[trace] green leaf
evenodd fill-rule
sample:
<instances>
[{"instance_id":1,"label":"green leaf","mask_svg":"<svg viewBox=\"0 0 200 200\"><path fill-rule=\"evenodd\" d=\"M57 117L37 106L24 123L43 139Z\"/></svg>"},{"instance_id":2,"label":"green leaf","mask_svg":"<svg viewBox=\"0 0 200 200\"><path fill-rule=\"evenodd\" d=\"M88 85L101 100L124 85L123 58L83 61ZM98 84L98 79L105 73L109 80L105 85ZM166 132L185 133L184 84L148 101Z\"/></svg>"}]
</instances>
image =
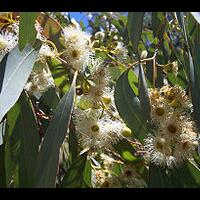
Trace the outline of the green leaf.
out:
<instances>
[{"instance_id":1,"label":"green leaf","mask_svg":"<svg viewBox=\"0 0 200 200\"><path fill-rule=\"evenodd\" d=\"M19 97L28 79L31 72L36 59L38 55L39 50L34 49L32 46L28 46L21 52L20 53L19 49L17 45L9 54L6 63L4 76L2 85L2 89L0 95L0 122L4 116L15 103Z\"/></svg>"},{"instance_id":2,"label":"green leaf","mask_svg":"<svg viewBox=\"0 0 200 200\"><path fill-rule=\"evenodd\" d=\"M76 72L70 89L69 92L64 95L60 101L54 113L53 118L49 125L44 138L36 163L35 182L34 187L42 187L46 188L51 187L55 187L56 176L57 172L59 157L59 151L67 133L68 128L74 103L76 82L77 72Z\"/></svg>"},{"instance_id":3,"label":"green leaf","mask_svg":"<svg viewBox=\"0 0 200 200\"><path fill-rule=\"evenodd\" d=\"M184 39L188 49L189 49L189 45L187 35L185 23L184 16L183 12L179 12L181 13L178 13L179 23L182 29L183 35L184 35Z\"/></svg>"},{"instance_id":4,"label":"green leaf","mask_svg":"<svg viewBox=\"0 0 200 200\"><path fill-rule=\"evenodd\" d=\"M59 187L64 188L80 188L82 184L83 179L83 175L86 163L87 157L87 152L85 152L85 153L77 157L78 158L74 161L64 177Z\"/></svg>"},{"instance_id":5,"label":"green leaf","mask_svg":"<svg viewBox=\"0 0 200 200\"><path fill-rule=\"evenodd\" d=\"M151 112L150 101L148 91L146 80L142 65L140 63L139 65L139 98L141 105L141 106L143 113L147 120L150 120L151 118Z\"/></svg>"},{"instance_id":6,"label":"green leaf","mask_svg":"<svg viewBox=\"0 0 200 200\"><path fill-rule=\"evenodd\" d=\"M179 24L182 30L183 30L183 25L182 16L182 12L175 12L175 17L176 17Z\"/></svg>"},{"instance_id":7,"label":"green leaf","mask_svg":"<svg viewBox=\"0 0 200 200\"><path fill-rule=\"evenodd\" d=\"M199 82L198 78L200 78L197 74L195 70L196 69L198 65L195 68L191 54L189 52L189 66L190 72L189 70L190 78L191 92L193 107L194 105L194 115L196 119L197 123L197 125L200 131L200 105L198 100L199 98L200 89L199 86Z\"/></svg>"},{"instance_id":8,"label":"green leaf","mask_svg":"<svg viewBox=\"0 0 200 200\"><path fill-rule=\"evenodd\" d=\"M135 73L131 70L127 70L120 76L116 84L114 96L115 98L115 103L119 113L122 118L127 125L132 130L134 137L138 138L139 140L143 139L146 133L146 122L143 115L139 99L138 98L132 89L131 85L129 84L133 84L134 80L130 80L132 76L128 78L129 73Z\"/></svg>"},{"instance_id":9,"label":"green leaf","mask_svg":"<svg viewBox=\"0 0 200 200\"><path fill-rule=\"evenodd\" d=\"M11 176L13 175L18 178L19 183L15 183L16 186L21 187L31 187L33 184L33 173L37 156L39 144L39 134L37 128L37 123L34 114L32 105L25 93L22 94L18 101L12 110L8 113L8 117L9 135L6 142L6 163L7 181L9 185ZM10 117L11 113L14 116ZM12 123L15 125L12 127Z\"/></svg>"},{"instance_id":10,"label":"green leaf","mask_svg":"<svg viewBox=\"0 0 200 200\"><path fill-rule=\"evenodd\" d=\"M193 163L189 161L186 161L183 165L176 168L171 169L167 170L163 168L161 168L152 164L150 165L149 170L149 187L160 187L164 188L169 187L181 188L186 187L200 187L200 169Z\"/></svg>"},{"instance_id":11,"label":"green leaf","mask_svg":"<svg viewBox=\"0 0 200 200\"><path fill-rule=\"evenodd\" d=\"M149 178L148 187L153 188L167 188L172 187L172 184L170 179L167 173L166 174L166 170L157 166L153 164L150 164L149 169Z\"/></svg>"},{"instance_id":12,"label":"green leaf","mask_svg":"<svg viewBox=\"0 0 200 200\"><path fill-rule=\"evenodd\" d=\"M45 105L49 107L49 108L54 110L58 104L60 100L60 99L57 93L55 88L51 88L46 92L44 93L40 99L40 103L41 102Z\"/></svg>"},{"instance_id":13,"label":"green leaf","mask_svg":"<svg viewBox=\"0 0 200 200\"><path fill-rule=\"evenodd\" d=\"M120 140L117 144L114 145L114 149L127 161L132 162L138 160L136 159L138 158L133 155L137 152L136 151L133 147L126 139L124 139Z\"/></svg>"},{"instance_id":14,"label":"green leaf","mask_svg":"<svg viewBox=\"0 0 200 200\"><path fill-rule=\"evenodd\" d=\"M185 91L186 87L187 89L188 83L185 77L181 75L183 74L183 72L182 70L180 75L179 73L177 77L174 73L170 72L167 74L167 78L170 83L170 84L174 85L178 85L184 89Z\"/></svg>"},{"instance_id":15,"label":"green leaf","mask_svg":"<svg viewBox=\"0 0 200 200\"><path fill-rule=\"evenodd\" d=\"M179 187L195 187L199 188L200 186L200 169L193 163L189 161L186 161L182 166L176 169L171 170L170 175L173 182L174 186Z\"/></svg>"},{"instance_id":16,"label":"green leaf","mask_svg":"<svg viewBox=\"0 0 200 200\"><path fill-rule=\"evenodd\" d=\"M0 181L0 188L6 188L6 184L5 169L5 144L1 144L3 145L0 145L0 178L1 176Z\"/></svg>"},{"instance_id":17,"label":"green leaf","mask_svg":"<svg viewBox=\"0 0 200 200\"><path fill-rule=\"evenodd\" d=\"M89 188L92 187L91 180L92 176L91 172L92 174L92 168L90 160L87 159L86 161L85 168L83 174L83 187Z\"/></svg>"},{"instance_id":18,"label":"green leaf","mask_svg":"<svg viewBox=\"0 0 200 200\"><path fill-rule=\"evenodd\" d=\"M138 45L141 38L142 31L143 25L143 20L144 12L129 12L128 15L128 25L127 23L128 31L129 35L131 43L132 43L134 53L138 54Z\"/></svg>"},{"instance_id":19,"label":"green leaf","mask_svg":"<svg viewBox=\"0 0 200 200\"><path fill-rule=\"evenodd\" d=\"M19 161L19 187L32 187L33 183L33 172L35 169L35 161L37 157L39 145L39 135L37 127L37 123L35 115L33 111L33 107L30 101L25 93L22 93L20 100L19 98L19 103L21 111L17 120L16 125L13 132L18 131L19 133L20 148Z\"/></svg>"},{"instance_id":20,"label":"green leaf","mask_svg":"<svg viewBox=\"0 0 200 200\"><path fill-rule=\"evenodd\" d=\"M185 70L187 71L190 82L190 87L191 91L192 101L194 108L194 116L196 120L198 128L199 128L200 131L200 105L198 99L199 99L200 85L200 80L199 82L200 74L199 66L200 62L200 55L199 57L200 50L199 46L200 38L200 33L199 35L200 28L200 24L197 23L195 26L193 21L197 20L196 19L193 14L189 15L190 19L188 26L188 29L186 29L184 18L183 14L182 13L181 18L182 22L185 41L187 48L188 54L187 59L189 60L188 64L188 68ZM190 23L191 21L195 29L194 28L193 33L192 35L190 29L189 25ZM190 39L188 43L188 38ZM194 43L190 42L193 41Z\"/></svg>"},{"instance_id":21,"label":"green leaf","mask_svg":"<svg viewBox=\"0 0 200 200\"><path fill-rule=\"evenodd\" d=\"M6 66L7 58L9 54L8 52L3 58L4 59L0 60L0 93L1 93L3 82L5 70Z\"/></svg>"},{"instance_id":22,"label":"green leaf","mask_svg":"<svg viewBox=\"0 0 200 200\"><path fill-rule=\"evenodd\" d=\"M49 58L51 59L47 59L47 62L49 67L51 71L52 76L54 80L55 84L59 89L59 92L63 93L61 95L65 94L69 89L70 87L70 83L68 75L69 74L61 63L54 58Z\"/></svg>"},{"instance_id":23,"label":"green leaf","mask_svg":"<svg viewBox=\"0 0 200 200\"><path fill-rule=\"evenodd\" d=\"M165 12L152 12L152 28L154 37L158 38L160 41L163 37L163 35L166 23L165 16Z\"/></svg>"},{"instance_id":24,"label":"green leaf","mask_svg":"<svg viewBox=\"0 0 200 200\"><path fill-rule=\"evenodd\" d=\"M70 127L71 125L69 132L69 151L71 154L71 158L73 162L75 160L78 155L78 145L77 136L73 122L71 122ZM73 129L72 127L73 125Z\"/></svg>"},{"instance_id":25,"label":"green leaf","mask_svg":"<svg viewBox=\"0 0 200 200\"><path fill-rule=\"evenodd\" d=\"M190 12L197 22L200 24L200 12Z\"/></svg>"},{"instance_id":26,"label":"green leaf","mask_svg":"<svg viewBox=\"0 0 200 200\"><path fill-rule=\"evenodd\" d=\"M37 12L21 12L20 15L19 32L19 50L22 51L25 47L27 43L31 44L34 40L36 38L36 34L37 32L35 28L35 21L39 13Z\"/></svg>"},{"instance_id":27,"label":"green leaf","mask_svg":"<svg viewBox=\"0 0 200 200\"><path fill-rule=\"evenodd\" d=\"M112 19L112 24L117 28L118 32L120 35L121 36L123 37L123 41L125 45L128 45L129 41L129 39L128 30L126 26L127 22L126 20L120 20L122 19L116 20L117 19Z\"/></svg>"},{"instance_id":28,"label":"green leaf","mask_svg":"<svg viewBox=\"0 0 200 200\"><path fill-rule=\"evenodd\" d=\"M16 181L16 176L18 168L20 147L19 140L19 131L14 131L16 130L15 127L18 117L20 113L20 106L17 102L9 111L7 114L7 122L6 131L5 150L5 164L6 172L5 170L6 179L6 183L7 187L10 187L10 183L13 176L14 181L14 185L19 187L18 181Z\"/></svg>"}]
</instances>

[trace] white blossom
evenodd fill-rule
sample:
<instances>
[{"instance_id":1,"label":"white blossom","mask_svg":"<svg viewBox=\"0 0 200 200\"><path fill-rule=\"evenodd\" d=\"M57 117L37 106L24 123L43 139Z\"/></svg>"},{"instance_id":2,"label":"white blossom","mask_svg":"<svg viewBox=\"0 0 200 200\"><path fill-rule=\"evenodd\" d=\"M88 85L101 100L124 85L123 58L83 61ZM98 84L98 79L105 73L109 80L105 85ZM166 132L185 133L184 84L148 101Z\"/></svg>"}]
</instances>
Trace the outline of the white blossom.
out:
<instances>
[{"instance_id":1,"label":"white blossom","mask_svg":"<svg viewBox=\"0 0 200 200\"><path fill-rule=\"evenodd\" d=\"M18 36L15 34L6 30L5 31L1 31L0 34L0 59L2 59L5 55L5 54L9 52L17 45L18 41Z\"/></svg>"}]
</instances>

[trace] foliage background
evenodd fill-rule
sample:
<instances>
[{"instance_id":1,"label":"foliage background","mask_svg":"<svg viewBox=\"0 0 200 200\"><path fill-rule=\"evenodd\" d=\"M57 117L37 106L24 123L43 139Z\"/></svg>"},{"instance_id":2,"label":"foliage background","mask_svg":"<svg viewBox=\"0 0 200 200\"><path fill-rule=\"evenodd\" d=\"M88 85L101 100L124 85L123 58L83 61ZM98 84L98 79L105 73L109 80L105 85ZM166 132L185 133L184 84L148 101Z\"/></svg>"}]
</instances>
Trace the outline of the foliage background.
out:
<instances>
[{"instance_id":1,"label":"foliage background","mask_svg":"<svg viewBox=\"0 0 200 200\"><path fill-rule=\"evenodd\" d=\"M93 35L98 31L103 30L109 32L113 23L117 32L112 32L113 35L107 37L106 49L95 52L97 57L100 57L110 63L114 63L110 70L112 77L112 83L115 87L115 103L122 118L134 134L131 138L125 139L118 143L114 148L124 162L135 166L138 172L143 176L147 183L147 187L200 187L200 162L198 152L194 155L194 162L186 161L182 167L176 170L163 169L152 164L146 167L142 156L137 156L135 149L131 142L135 138L142 143L148 128L144 121L149 117L144 115L148 109L147 87L161 87L166 78L171 85L179 85L191 96L194 109L194 117L198 127L200 123L199 84L199 30L200 17L199 13L191 13L175 12L167 13L163 12L137 13L110 13L66 13L55 12L39 13L26 13L20 12L19 46L10 52L1 60L0 67L1 80L0 107L1 130L0 139L0 187L80 187L84 188L92 187L91 169L93 161L87 156L88 152L80 153L70 120L76 94L76 83L79 79L77 73L73 74L65 67L65 63L60 63L54 59L49 59L48 64L56 85L56 89L49 89L38 101L33 97L28 95L23 88L31 72L41 45L40 41L35 40L36 34L34 28L35 18L43 24L45 36L55 44L57 48L61 48L59 37L62 28L78 17L78 21L84 31L88 31ZM158 68L156 80L152 72L153 62L146 62L146 70L141 69L139 64L131 65L141 59L141 54L145 49L148 54L147 58L152 58L156 54L156 61L163 66L167 66L174 61L178 61L178 73L177 77L170 70L163 74L163 68ZM113 44L114 35L121 37L128 51L129 60L124 63L113 57L109 45ZM59 156L63 147L65 160L59 164ZM67 135L68 139L68 147L62 145ZM114 170L117 174L121 167L119 163ZM139 99L141 109L137 107L135 98ZM169 22L174 18L175 24ZM106 20L102 20L102 16L106 16ZM70 132L66 131L70 125ZM14 65L17 70L12 70ZM42 117L41 113L46 113Z\"/></svg>"}]
</instances>

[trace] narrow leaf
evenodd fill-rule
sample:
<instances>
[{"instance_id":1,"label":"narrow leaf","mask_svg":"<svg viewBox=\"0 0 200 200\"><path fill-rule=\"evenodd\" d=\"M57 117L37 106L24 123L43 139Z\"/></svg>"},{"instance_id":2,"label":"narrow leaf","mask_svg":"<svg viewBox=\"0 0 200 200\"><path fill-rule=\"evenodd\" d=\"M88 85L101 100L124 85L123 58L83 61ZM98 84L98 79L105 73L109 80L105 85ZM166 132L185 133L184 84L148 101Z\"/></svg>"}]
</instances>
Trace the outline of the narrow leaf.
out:
<instances>
[{"instance_id":1,"label":"narrow leaf","mask_svg":"<svg viewBox=\"0 0 200 200\"><path fill-rule=\"evenodd\" d=\"M200 24L200 12L190 12L198 23Z\"/></svg>"},{"instance_id":2,"label":"narrow leaf","mask_svg":"<svg viewBox=\"0 0 200 200\"><path fill-rule=\"evenodd\" d=\"M150 164L149 169L149 180L148 187L153 188L167 188L172 187L172 185L171 181L168 176L165 169L159 167L153 164Z\"/></svg>"},{"instance_id":3,"label":"narrow leaf","mask_svg":"<svg viewBox=\"0 0 200 200\"><path fill-rule=\"evenodd\" d=\"M132 44L134 53L138 54L138 44L141 38L141 35L143 26L143 22L144 12L129 12L128 15L128 24L127 24L129 36L130 36L130 40Z\"/></svg>"},{"instance_id":4,"label":"narrow leaf","mask_svg":"<svg viewBox=\"0 0 200 200\"><path fill-rule=\"evenodd\" d=\"M33 111L33 108L31 103L25 93L22 93L20 100L19 98L19 103L21 110L18 119L16 123L15 130L19 131L20 150L19 165L19 179L20 187L31 187L33 184L33 172L35 168L35 161L37 157L39 145L39 135L37 127L37 123L35 115Z\"/></svg>"},{"instance_id":5,"label":"narrow leaf","mask_svg":"<svg viewBox=\"0 0 200 200\"><path fill-rule=\"evenodd\" d=\"M165 16L165 12L152 12L152 25L153 33L154 37L157 37L160 41L163 37L163 35L166 23Z\"/></svg>"},{"instance_id":6,"label":"narrow leaf","mask_svg":"<svg viewBox=\"0 0 200 200\"><path fill-rule=\"evenodd\" d=\"M76 82L77 72L76 72L70 89L69 92L64 95L60 101L54 113L52 121L51 121L45 134L44 140L41 147L37 160L35 176L35 183L34 187L55 187L55 183L58 165L59 157L59 151L62 144L67 133L73 107L75 95L75 86Z\"/></svg>"},{"instance_id":7,"label":"narrow leaf","mask_svg":"<svg viewBox=\"0 0 200 200\"><path fill-rule=\"evenodd\" d=\"M3 58L0 63L0 95L1 93L3 82L4 76L6 65L8 54L8 52Z\"/></svg>"},{"instance_id":8,"label":"narrow leaf","mask_svg":"<svg viewBox=\"0 0 200 200\"><path fill-rule=\"evenodd\" d=\"M171 169L170 176L173 182L174 186L183 188L184 187L186 188L191 187L195 188L193 187L199 188L200 186L200 169L193 163L189 161L186 161L183 165L176 169L172 170Z\"/></svg>"},{"instance_id":9,"label":"narrow leaf","mask_svg":"<svg viewBox=\"0 0 200 200\"><path fill-rule=\"evenodd\" d=\"M9 184L11 176L17 177L19 182L14 184L15 186L20 187L31 187L33 184L33 173L37 156L39 144L39 134L37 128L37 124L35 116L32 105L25 93L22 93L18 101L15 105L9 112L7 117L8 123L7 121L8 127L8 137L6 141L6 171L7 183Z\"/></svg>"},{"instance_id":10,"label":"narrow leaf","mask_svg":"<svg viewBox=\"0 0 200 200\"><path fill-rule=\"evenodd\" d=\"M140 63L139 65L139 98L141 105L141 106L143 113L147 120L150 120L151 116L151 111L149 95L147 85L145 76L142 65Z\"/></svg>"},{"instance_id":11,"label":"narrow leaf","mask_svg":"<svg viewBox=\"0 0 200 200\"><path fill-rule=\"evenodd\" d=\"M21 52L20 53L19 49L17 45L9 54L6 63L5 70L0 97L0 121L1 121L3 117L15 103L19 97L28 79L31 72L36 59L38 55L39 50L34 49L32 46L28 46Z\"/></svg>"},{"instance_id":12,"label":"narrow leaf","mask_svg":"<svg viewBox=\"0 0 200 200\"><path fill-rule=\"evenodd\" d=\"M71 166L64 177L60 186L62 188L77 188L81 187L83 179L83 173L84 171L87 158L87 152L85 152L85 153L77 157L77 158Z\"/></svg>"},{"instance_id":13,"label":"narrow leaf","mask_svg":"<svg viewBox=\"0 0 200 200\"><path fill-rule=\"evenodd\" d=\"M88 188L89 186L89 188L92 187L91 180L92 182L91 178L92 180L92 170L91 161L87 159L86 161L85 168L83 174L83 187L84 187Z\"/></svg>"},{"instance_id":14,"label":"narrow leaf","mask_svg":"<svg viewBox=\"0 0 200 200\"><path fill-rule=\"evenodd\" d=\"M138 98L134 92L130 84L132 84L133 80L129 79L128 81L128 74L131 73L135 73L131 70L132 71L127 70L120 76L116 84L114 96L115 96L115 103L119 113L122 118L127 125L132 131L134 135L134 137L138 138L140 141L143 138L146 132L146 124L142 111L139 99Z\"/></svg>"},{"instance_id":15,"label":"narrow leaf","mask_svg":"<svg viewBox=\"0 0 200 200\"><path fill-rule=\"evenodd\" d=\"M5 144L1 145L0 146L0 188L6 188L6 184L5 169Z\"/></svg>"}]
</instances>

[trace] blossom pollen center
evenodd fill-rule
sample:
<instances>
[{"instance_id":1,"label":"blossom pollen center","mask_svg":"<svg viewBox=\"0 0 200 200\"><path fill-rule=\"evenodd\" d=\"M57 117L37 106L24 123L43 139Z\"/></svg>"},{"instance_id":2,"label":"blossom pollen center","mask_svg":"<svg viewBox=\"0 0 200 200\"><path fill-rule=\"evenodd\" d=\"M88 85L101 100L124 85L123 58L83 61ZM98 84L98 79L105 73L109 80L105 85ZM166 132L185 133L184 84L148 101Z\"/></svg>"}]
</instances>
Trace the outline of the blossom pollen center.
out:
<instances>
[{"instance_id":1,"label":"blossom pollen center","mask_svg":"<svg viewBox=\"0 0 200 200\"><path fill-rule=\"evenodd\" d=\"M77 58L79 57L79 52L77 50L73 50L72 53L72 57Z\"/></svg>"},{"instance_id":2,"label":"blossom pollen center","mask_svg":"<svg viewBox=\"0 0 200 200\"><path fill-rule=\"evenodd\" d=\"M165 112L163 108L159 107L157 108L156 109L156 113L158 116L162 116L164 113Z\"/></svg>"},{"instance_id":3,"label":"blossom pollen center","mask_svg":"<svg viewBox=\"0 0 200 200\"><path fill-rule=\"evenodd\" d=\"M7 45L6 41L1 39L0 40L0 50L5 49Z\"/></svg>"},{"instance_id":4,"label":"blossom pollen center","mask_svg":"<svg viewBox=\"0 0 200 200\"><path fill-rule=\"evenodd\" d=\"M91 130L95 132L97 132L99 130L99 126L97 124L92 126L91 125Z\"/></svg>"},{"instance_id":5,"label":"blossom pollen center","mask_svg":"<svg viewBox=\"0 0 200 200\"><path fill-rule=\"evenodd\" d=\"M126 176L130 177L132 174L133 173L129 170L126 170L125 173Z\"/></svg>"},{"instance_id":6,"label":"blossom pollen center","mask_svg":"<svg viewBox=\"0 0 200 200\"><path fill-rule=\"evenodd\" d=\"M184 141L182 144L182 148L185 149L187 149L189 146L189 142L188 141Z\"/></svg>"},{"instance_id":7,"label":"blossom pollen center","mask_svg":"<svg viewBox=\"0 0 200 200\"><path fill-rule=\"evenodd\" d=\"M106 181L102 183L102 185L104 188L108 188L109 187L109 183L110 182Z\"/></svg>"},{"instance_id":8,"label":"blossom pollen center","mask_svg":"<svg viewBox=\"0 0 200 200\"><path fill-rule=\"evenodd\" d=\"M105 96L104 98L103 96L103 101L105 104L109 104L111 102L111 98L107 96Z\"/></svg>"},{"instance_id":9,"label":"blossom pollen center","mask_svg":"<svg viewBox=\"0 0 200 200\"><path fill-rule=\"evenodd\" d=\"M169 124L167 127L168 132L174 134L177 132L177 127L173 124Z\"/></svg>"}]
</instances>

